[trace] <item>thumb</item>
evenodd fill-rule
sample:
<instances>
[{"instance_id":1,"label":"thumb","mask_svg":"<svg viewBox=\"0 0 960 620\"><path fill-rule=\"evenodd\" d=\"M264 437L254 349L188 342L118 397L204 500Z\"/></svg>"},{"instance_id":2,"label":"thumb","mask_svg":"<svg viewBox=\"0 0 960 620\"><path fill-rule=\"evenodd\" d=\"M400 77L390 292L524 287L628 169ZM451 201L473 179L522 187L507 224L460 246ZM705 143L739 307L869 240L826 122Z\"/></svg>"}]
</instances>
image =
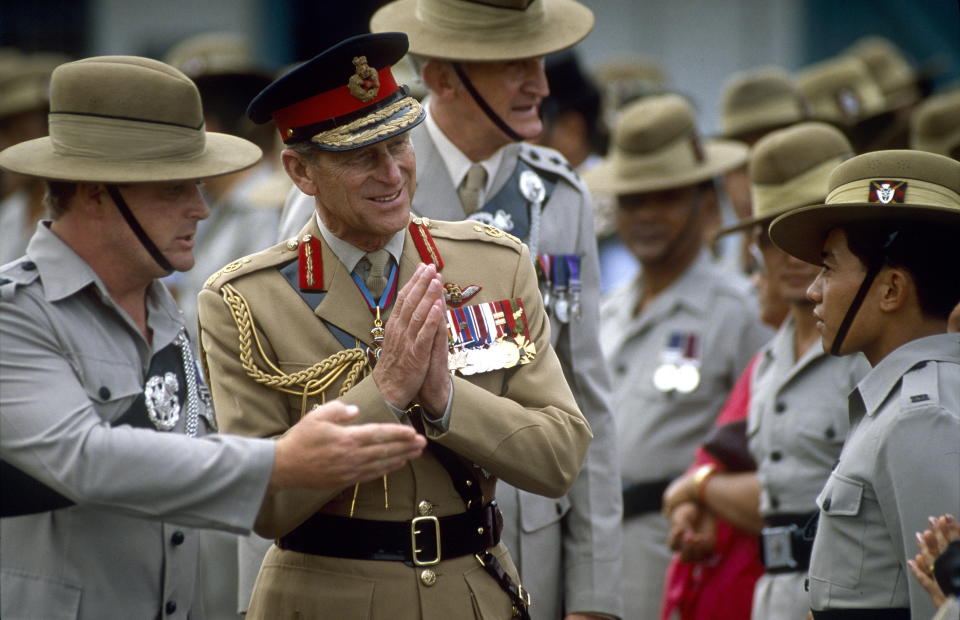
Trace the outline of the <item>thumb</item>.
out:
<instances>
[{"instance_id":1,"label":"thumb","mask_svg":"<svg viewBox=\"0 0 960 620\"><path fill-rule=\"evenodd\" d=\"M359 409L356 405L346 404L339 400L335 400L328 403L316 407L308 413L309 415L320 420L335 423L346 423L356 418L359 414Z\"/></svg>"}]
</instances>

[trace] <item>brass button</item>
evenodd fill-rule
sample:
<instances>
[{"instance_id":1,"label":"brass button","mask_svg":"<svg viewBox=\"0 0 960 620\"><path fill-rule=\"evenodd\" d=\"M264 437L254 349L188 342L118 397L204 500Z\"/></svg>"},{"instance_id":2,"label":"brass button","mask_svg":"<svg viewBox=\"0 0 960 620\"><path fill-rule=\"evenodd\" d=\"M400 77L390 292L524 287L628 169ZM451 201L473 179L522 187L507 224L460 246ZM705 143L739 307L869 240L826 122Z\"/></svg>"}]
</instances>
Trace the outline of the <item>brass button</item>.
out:
<instances>
[{"instance_id":1,"label":"brass button","mask_svg":"<svg viewBox=\"0 0 960 620\"><path fill-rule=\"evenodd\" d=\"M486 530L482 527L478 527L477 529L477 533L480 535L483 535L485 531Z\"/></svg>"},{"instance_id":2,"label":"brass button","mask_svg":"<svg viewBox=\"0 0 960 620\"><path fill-rule=\"evenodd\" d=\"M421 581L424 585L429 587L434 585L437 580L437 575L434 570L430 569L426 569L421 572L420 577Z\"/></svg>"},{"instance_id":3,"label":"brass button","mask_svg":"<svg viewBox=\"0 0 960 620\"><path fill-rule=\"evenodd\" d=\"M468 480L465 481L465 483L467 487L471 487L473 485L473 481L468 479Z\"/></svg>"},{"instance_id":4,"label":"brass button","mask_svg":"<svg viewBox=\"0 0 960 620\"><path fill-rule=\"evenodd\" d=\"M434 507L432 503L426 500L418 502L417 510L419 515L423 516L432 515Z\"/></svg>"},{"instance_id":5,"label":"brass button","mask_svg":"<svg viewBox=\"0 0 960 620\"><path fill-rule=\"evenodd\" d=\"M312 240L312 235L308 234L306 234L302 237L301 242L304 243L308 243Z\"/></svg>"},{"instance_id":6,"label":"brass button","mask_svg":"<svg viewBox=\"0 0 960 620\"><path fill-rule=\"evenodd\" d=\"M299 242L295 239L289 239L286 244L287 249L292 251L297 249L299 245Z\"/></svg>"}]
</instances>

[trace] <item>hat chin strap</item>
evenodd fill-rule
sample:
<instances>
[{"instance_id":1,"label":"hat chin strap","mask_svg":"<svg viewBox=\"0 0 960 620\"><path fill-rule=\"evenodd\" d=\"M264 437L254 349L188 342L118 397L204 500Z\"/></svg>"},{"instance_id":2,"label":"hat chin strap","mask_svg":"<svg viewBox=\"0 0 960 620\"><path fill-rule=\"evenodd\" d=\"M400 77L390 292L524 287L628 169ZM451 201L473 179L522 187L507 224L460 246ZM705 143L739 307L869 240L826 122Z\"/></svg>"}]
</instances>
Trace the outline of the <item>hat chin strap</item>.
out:
<instances>
[{"instance_id":1,"label":"hat chin strap","mask_svg":"<svg viewBox=\"0 0 960 620\"><path fill-rule=\"evenodd\" d=\"M105 186L116 206L128 225L137 237L143 246L159 266L168 274L172 273L176 270L152 241L133 214L120 193L119 189L116 185L106 184Z\"/></svg>"},{"instance_id":2,"label":"hat chin strap","mask_svg":"<svg viewBox=\"0 0 960 620\"><path fill-rule=\"evenodd\" d=\"M502 119L497 115L476 89L472 82L466 74L461 64L457 62L451 62L454 70L468 92L484 113L505 135L515 142L519 142L525 139L517 133Z\"/></svg>"},{"instance_id":3,"label":"hat chin strap","mask_svg":"<svg viewBox=\"0 0 960 620\"><path fill-rule=\"evenodd\" d=\"M898 235L898 231L894 231L883 245L884 254L872 265L868 269L866 274L839 327L830 349L830 355L841 356L840 350L844 340L874 280L883 266L886 252L891 246Z\"/></svg>"}]
</instances>

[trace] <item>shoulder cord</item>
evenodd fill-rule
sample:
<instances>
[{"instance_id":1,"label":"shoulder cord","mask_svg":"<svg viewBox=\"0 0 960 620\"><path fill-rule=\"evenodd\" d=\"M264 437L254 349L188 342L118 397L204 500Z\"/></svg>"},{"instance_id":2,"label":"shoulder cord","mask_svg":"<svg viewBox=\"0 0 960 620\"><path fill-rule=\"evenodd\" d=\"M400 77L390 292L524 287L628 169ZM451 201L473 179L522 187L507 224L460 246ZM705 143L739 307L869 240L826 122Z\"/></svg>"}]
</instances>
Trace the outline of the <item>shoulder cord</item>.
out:
<instances>
[{"instance_id":1,"label":"shoulder cord","mask_svg":"<svg viewBox=\"0 0 960 620\"><path fill-rule=\"evenodd\" d=\"M268 358L264 351L256 331L254 321L247 302L239 292L230 284L225 284L221 290L221 294L230 311L238 330L241 365L249 377L258 383L275 390L303 397L305 406L307 396L313 396L325 392L346 370L347 374L338 392L341 396L354 386L368 365L368 357L362 349L356 348L342 350L303 370L290 374L285 373ZM254 342L261 358L266 362L272 374L261 369L253 359L252 348Z\"/></svg>"}]
</instances>

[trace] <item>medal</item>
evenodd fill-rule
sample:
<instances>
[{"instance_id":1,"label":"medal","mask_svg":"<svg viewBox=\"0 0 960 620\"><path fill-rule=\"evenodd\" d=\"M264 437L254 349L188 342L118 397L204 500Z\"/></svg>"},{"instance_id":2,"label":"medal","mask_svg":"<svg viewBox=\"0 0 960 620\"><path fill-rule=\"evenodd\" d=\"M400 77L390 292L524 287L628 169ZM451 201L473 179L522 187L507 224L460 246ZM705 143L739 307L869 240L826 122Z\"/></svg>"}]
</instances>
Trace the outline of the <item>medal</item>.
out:
<instances>
[{"instance_id":1,"label":"medal","mask_svg":"<svg viewBox=\"0 0 960 620\"><path fill-rule=\"evenodd\" d=\"M700 383L700 377L699 366L700 364L698 336L694 333L690 333L687 337L683 355L683 360L680 365L678 370L676 388L678 392L685 394L691 393L696 390Z\"/></svg>"},{"instance_id":2,"label":"medal","mask_svg":"<svg viewBox=\"0 0 960 620\"><path fill-rule=\"evenodd\" d=\"M368 351L371 365L375 365L381 354L385 331L381 316L381 309L389 306L394 299L396 291L397 265L392 264L387 283L379 300L375 300L362 278L357 273L351 273L351 277L355 282L374 317L373 324L370 330L371 341L372 345Z\"/></svg>"},{"instance_id":3,"label":"medal","mask_svg":"<svg viewBox=\"0 0 960 620\"><path fill-rule=\"evenodd\" d=\"M698 334L675 331L669 335L667 346L661 354L661 364L655 371L653 375L653 382L656 389L662 392L670 392L675 391L682 394L689 394L696 390L700 383L700 364Z\"/></svg>"},{"instance_id":4,"label":"medal","mask_svg":"<svg viewBox=\"0 0 960 620\"><path fill-rule=\"evenodd\" d=\"M542 294L545 313L551 313L552 293L552 269L553 257L549 254L539 254L536 258L539 271L544 281L544 285Z\"/></svg>"},{"instance_id":5,"label":"medal","mask_svg":"<svg viewBox=\"0 0 960 620\"><path fill-rule=\"evenodd\" d=\"M579 274L580 268L580 256L572 253L564 256L569 277L568 283L568 287L570 298L570 315L574 320L579 321L581 317L581 304L580 300L581 290L581 283Z\"/></svg>"},{"instance_id":6,"label":"medal","mask_svg":"<svg viewBox=\"0 0 960 620\"><path fill-rule=\"evenodd\" d=\"M554 269L554 290L556 299L554 303L554 316L562 323L568 323L570 318L569 307L569 301L567 296L568 276L569 278L568 265L564 255L560 255L553 261Z\"/></svg>"}]
</instances>

